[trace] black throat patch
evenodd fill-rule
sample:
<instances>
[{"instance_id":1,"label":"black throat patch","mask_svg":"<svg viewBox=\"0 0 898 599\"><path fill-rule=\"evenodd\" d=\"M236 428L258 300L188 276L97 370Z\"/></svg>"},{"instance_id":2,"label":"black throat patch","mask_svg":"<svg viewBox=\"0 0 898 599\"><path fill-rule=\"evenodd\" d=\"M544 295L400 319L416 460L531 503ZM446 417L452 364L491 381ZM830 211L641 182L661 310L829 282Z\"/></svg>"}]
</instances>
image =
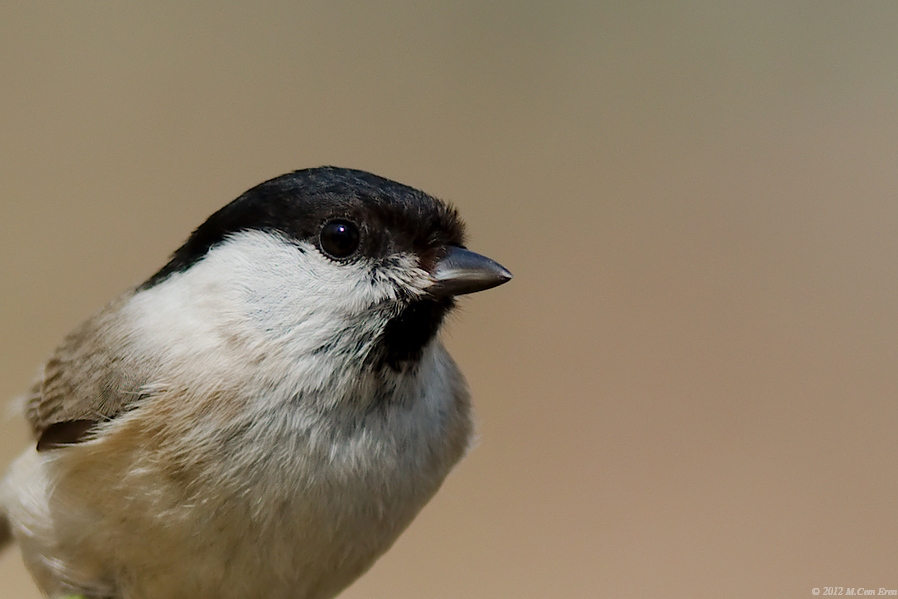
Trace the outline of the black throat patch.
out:
<instances>
[{"instance_id":1,"label":"black throat patch","mask_svg":"<svg viewBox=\"0 0 898 599\"><path fill-rule=\"evenodd\" d=\"M455 303L450 297L443 299L425 299L412 301L396 316L389 320L383 331L373 355L373 366L377 368L388 367L396 371L400 371L420 360L424 348L435 336L447 313Z\"/></svg>"}]
</instances>

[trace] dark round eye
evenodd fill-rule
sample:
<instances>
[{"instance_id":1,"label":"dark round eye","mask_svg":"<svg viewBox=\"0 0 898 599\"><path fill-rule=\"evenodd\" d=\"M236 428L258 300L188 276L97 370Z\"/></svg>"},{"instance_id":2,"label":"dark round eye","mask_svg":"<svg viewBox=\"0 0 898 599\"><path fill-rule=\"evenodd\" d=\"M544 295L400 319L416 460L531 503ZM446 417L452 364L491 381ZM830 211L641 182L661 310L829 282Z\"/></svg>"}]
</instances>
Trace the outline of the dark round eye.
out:
<instances>
[{"instance_id":1,"label":"dark round eye","mask_svg":"<svg viewBox=\"0 0 898 599\"><path fill-rule=\"evenodd\" d=\"M360 242L360 233L357 225L351 221L339 219L327 222L321 230L319 235L320 247L329 256L340 259L345 258L351 255L358 249Z\"/></svg>"}]
</instances>

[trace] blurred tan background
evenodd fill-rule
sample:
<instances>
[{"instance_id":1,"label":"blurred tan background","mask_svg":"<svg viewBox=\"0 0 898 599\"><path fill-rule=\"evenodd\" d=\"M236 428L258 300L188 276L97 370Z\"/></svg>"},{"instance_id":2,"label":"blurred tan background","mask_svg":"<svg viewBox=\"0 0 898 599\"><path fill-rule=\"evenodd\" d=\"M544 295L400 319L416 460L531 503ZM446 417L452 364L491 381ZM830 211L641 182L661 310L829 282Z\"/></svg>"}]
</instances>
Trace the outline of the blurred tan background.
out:
<instances>
[{"instance_id":1,"label":"blurred tan background","mask_svg":"<svg viewBox=\"0 0 898 599\"><path fill-rule=\"evenodd\" d=\"M275 2L228 6L118 3L4 3L0 8L0 207L0 338L0 398L24 391L37 366L67 331L117 293L150 275L208 214L258 182L296 168L330 164L367 169L452 200L468 221L472 248L499 260L517 275L512 284L466 300L446 339L470 379L480 420L480 442L394 548L344 598L810 597L814 587L832 586L898 589L898 317L898 3L726 3L499 2L341 2L318 6ZM0 556L0 599L37 597L15 551ZM25 426L14 416L0 428L0 461L4 466L26 443Z\"/></svg>"}]
</instances>

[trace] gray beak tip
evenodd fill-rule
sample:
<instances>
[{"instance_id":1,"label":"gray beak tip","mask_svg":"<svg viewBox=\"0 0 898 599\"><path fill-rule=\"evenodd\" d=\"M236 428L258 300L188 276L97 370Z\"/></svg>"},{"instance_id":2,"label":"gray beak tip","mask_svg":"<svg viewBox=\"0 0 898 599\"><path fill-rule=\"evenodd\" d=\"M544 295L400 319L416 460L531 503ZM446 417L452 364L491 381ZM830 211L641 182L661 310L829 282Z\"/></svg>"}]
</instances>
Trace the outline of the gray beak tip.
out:
<instances>
[{"instance_id":1,"label":"gray beak tip","mask_svg":"<svg viewBox=\"0 0 898 599\"><path fill-rule=\"evenodd\" d=\"M471 293L492 288L505 283L512 279L513 275L505 268L496 262L484 256L459 247L451 247L447 255L438 261L432 273L434 283L427 291L435 297L444 297Z\"/></svg>"}]
</instances>

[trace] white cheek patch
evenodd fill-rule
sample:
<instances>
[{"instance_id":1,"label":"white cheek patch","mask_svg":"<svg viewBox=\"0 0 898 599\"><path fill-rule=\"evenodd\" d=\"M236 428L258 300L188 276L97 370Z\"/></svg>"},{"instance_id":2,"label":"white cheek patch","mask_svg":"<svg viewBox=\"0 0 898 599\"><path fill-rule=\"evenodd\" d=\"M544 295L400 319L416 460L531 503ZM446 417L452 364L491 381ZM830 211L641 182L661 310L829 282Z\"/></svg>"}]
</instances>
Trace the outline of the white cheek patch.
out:
<instances>
[{"instance_id":1,"label":"white cheek patch","mask_svg":"<svg viewBox=\"0 0 898 599\"><path fill-rule=\"evenodd\" d=\"M422 296L426 288L433 283L433 279L424 269L420 268L417 258L413 255L406 253L401 253L389 256L379 268L371 269L369 276L373 285L381 291L384 296L390 293L396 294L396 290L400 289L413 296Z\"/></svg>"},{"instance_id":2,"label":"white cheek patch","mask_svg":"<svg viewBox=\"0 0 898 599\"><path fill-rule=\"evenodd\" d=\"M363 353L400 306L396 300L419 296L430 282L430 276L419 267L414 256L400 253L380 261L366 260L339 262L322 255L311 243L287 241L277 233L253 230L239 233L214 248L201 260L186 270L135 296L129 307L141 331L140 337L168 361L175 357L198 361L209 350L207 355L214 355L237 338L245 351L252 348L295 356L314 353L322 347L344 344L346 352Z\"/></svg>"},{"instance_id":3,"label":"white cheek patch","mask_svg":"<svg viewBox=\"0 0 898 599\"><path fill-rule=\"evenodd\" d=\"M232 307L242 313L262 330L278 335L301 328L308 334L330 334L343 323L369 310L371 306L393 298L396 293L394 285L372 283L372 264L366 260L342 263L324 256L312 245L305 242L291 243L274 234L252 231L238 234L207 257L211 277L228 277L232 293Z\"/></svg>"}]
</instances>

